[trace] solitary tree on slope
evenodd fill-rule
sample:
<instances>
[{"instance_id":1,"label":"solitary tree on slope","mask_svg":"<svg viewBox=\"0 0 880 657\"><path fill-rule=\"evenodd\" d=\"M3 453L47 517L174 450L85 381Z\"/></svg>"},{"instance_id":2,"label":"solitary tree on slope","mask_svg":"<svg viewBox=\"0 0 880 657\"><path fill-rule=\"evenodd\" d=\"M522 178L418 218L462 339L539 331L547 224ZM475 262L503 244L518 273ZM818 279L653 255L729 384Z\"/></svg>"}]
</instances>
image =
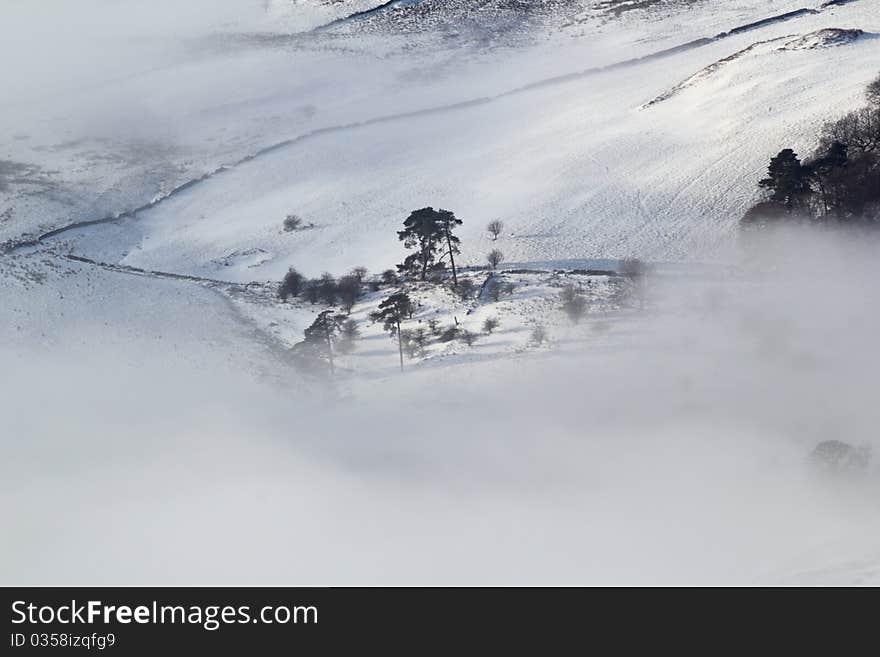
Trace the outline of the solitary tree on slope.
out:
<instances>
[{"instance_id":1,"label":"solitary tree on slope","mask_svg":"<svg viewBox=\"0 0 880 657\"><path fill-rule=\"evenodd\" d=\"M316 351L328 361L330 375L334 375L333 344L334 340L340 328L342 318L331 311L327 310L319 314L311 326L305 329L304 334L306 344L314 347Z\"/></svg>"},{"instance_id":2,"label":"solitary tree on slope","mask_svg":"<svg viewBox=\"0 0 880 657\"><path fill-rule=\"evenodd\" d=\"M454 287L458 287L457 273L454 259L454 255L460 253L459 247L460 239L452 234L455 227L464 223L451 211L440 209L437 213L437 220L446 242L446 250L444 254L449 256L453 279L453 283Z\"/></svg>"},{"instance_id":3,"label":"solitary tree on slope","mask_svg":"<svg viewBox=\"0 0 880 657\"><path fill-rule=\"evenodd\" d=\"M492 237L495 242L503 230L504 226L503 222L499 220L492 220L487 226L487 230Z\"/></svg>"},{"instance_id":4,"label":"solitary tree on slope","mask_svg":"<svg viewBox=\"0 0 880 657\"><path fill-rule=\"evenodd\" d=\"M392 336L396 336L398 341L401 372L404 368L403 349L403 339L401 335L401 323L413 314L413 303L409 295L404 292L399 292L390 296L380 303L377 311L371 314L372 321L381 321L385 330Z\"/></svg>"},{"instance_id":5,"label":"solitary tree on slope","mask_svg":"<svg viewBox=\"0 0 880 657\"><path fill-rule=\"evenodd\" d=\"M494 249L486 255L488 264L492 267L493 271L500 264L504 261L504 256L502 252L498 249Z\"/></svg>"},{"instance_id":6,"label":"solitary tree on slope","mask_svg":"<svg viewBox=\"0 0 880 657\"><path fill-rule=\"evenodd\" d=\"M573 323L577 325L586 313L587 309L587 304L586 300L577 287L573 285L567 285L560 294L560 299L562 302L562 309Z\"/></svg>"},{"instance_id":7,"label":"solitary tree on slope","mask_svg":"<svg viewBox=\"0 0 880 657\"><path fill-rule=\"evenodd\" d=\"M462 221L456 218L453 212L446 210L435 210L429 206L412 212L404 223L404 230L398 232L398 236L407 249L415 249L415 253L408 256L398 268L401 272L407 272L418 276L421 281L426 280L428 272L444 269L443 257L449 256L454 282L457 286L457 272L453 256L459 253L459 239L452 233L456 226L461 225Z\"/></svg>"}]
</instances>

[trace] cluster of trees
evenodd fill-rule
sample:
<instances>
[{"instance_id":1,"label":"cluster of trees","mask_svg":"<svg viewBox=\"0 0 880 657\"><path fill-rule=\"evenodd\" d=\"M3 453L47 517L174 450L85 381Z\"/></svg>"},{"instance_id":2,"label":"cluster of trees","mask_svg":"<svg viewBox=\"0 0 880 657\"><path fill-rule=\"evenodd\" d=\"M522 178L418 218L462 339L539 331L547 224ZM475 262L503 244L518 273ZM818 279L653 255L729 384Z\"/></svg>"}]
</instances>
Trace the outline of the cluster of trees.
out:
<instances>
[{"instance_id":1,"label":"cluster of trees","mask_svg":"<svg viewBox=\"0 0 880 657\"><path fill-rule=\"evenodd\" d=\"M830 219L841 222L880 222L880 76L869 85L866 95L869 102L866 106L824 126L819 137L819 147L803 161L791 148L784 149L771 159L766 177L759 181L759 186L768 192L766 198L751 208L742 219L746 223L783 219Z\"/></svg>"},{"instance_id":2,"label":"cluster of trees","mask_svg":"<svg viewBox=\"0 0 880 657\"><path fill-rule=\"evenodd\" d=\"M331 310L325 310L319 314L312 324L304 332L304 340L293 347L293 357L307 370L321 372L325 365L327 373L331 376L335 373L334 354L339 353L349 353L354 350L356 341L360 335L359 327L354 320L340 313L335 313Z\"/></svg>"},{"instance_id":3,"label":"cluster of trees","mask_svg":"<svg viewBox=\"0 0 880 657\"><path fill-rule=\"evenodd\" d=\"M335 370L334 357L335 353L349 353L354 350L360 331L356 321L350 318L352 308L365 291L367 271L364 267L358 267L338 279L328 272L315 279L307 279L294 268L290 268L278 288L278 296L283 300L298 297L313 304L322 303L328 306L339 306L341 313L331 309L321 312L304 332L304 340L293 347L292 356L304 370L316 372L326 371L332 376Z\"/></svg>"},{"instance_id":4,"label":"cluster of trees","mask_svg":"<svg viewBox=\"0 0 880 657\"><path fill-rule=\"evenodd\" d=\"M383 322L383 328L393 336L397 335L400 355L400 367L402 372L404 367L403 352L403 341L401 325L405 320L411 318L415 309L412 300L406 292L398 292L388 297L379 304L378 310L371 314L371 319L375 322Z\"/></svg>"},{"instance_id":5,"label":"cluster of trees","mask_svg":"<svg viewBox=\"0 0 880 657\"><path fill-rule=\"evenodd\" d=\"M321 303L332 307L339 306L343 312L324 310L304 332L304 340L294 347L294 356L312 368L324 369L332 375L334 371L334 354L352 351L359 334L357 323L348 316L367 286L374 291L383 286L398 286L401 282L400 274L423 282L450 269L452 287L463 299L472 298L477 289L471 278L459 279L455 256L460 254L460 240L455 234L455 229L463 223L452 211L427 207L412 211L397 236L412 253L394 270L386 270L377 278L367 281L367 269L359 267L338 279L328 272L316 279L309 279L291 267L277 289L280 299L300 298L313 304ZM401 370L404 365L404 352L413 357L421 355L432 337L443 343L458 339L469 345L474 344L478 335L454 325L443 329L436 320L429 320L426 327L404 330L401 325L413 316L414 304L409 295L402 290L387 297L370 317L375 322L380 322L390 335L397 338ZM488 296L497 302L503 294L513 294L513 283L503 284L492 279L487 289ZM504 223L496 219L485 227L494 242L504 232ZM494 271L504 260L503 252L493 248L485 257ZM283 225L287 232L307 227L297 215L289 215ZM493 317L484 321L483 330L489 335L500 326L499 321Z\"/></svg>"},{"instance_id":6,"label":"cluster of trees","mask_svg":"<svg viewBox=\"0 0 880 657\"><path fill-rule=\"evenodd\" d=\"M415 304L406 292L401 291L391 295L380 303L378 308L370 317L375 322L381 322L384 328L392 337L396 337L398 345L400 369L404 370L404 354L411 358L423 356L425 349L430 343L432 338L441 343L460 340L470 347L477 341L478 335L459 326L457 320L455 325L443 327L437 318L428 319L426 323L410 329L403 329L403 323L412 318L415 311ZM494 317L489 317L484 321L483 330L489 335L500 326L500 321Z\"/></svg>"},{"instance_id":7,"label":"cluster of trees","mask_svg":"<svg viewBox=\"0 0 880 657\"><path fill-rule=\"evenodd\" d=\"M486 258L487 262L491 267L494 271L498 265L502 263L505 259L503 253L497 249L493 249L487 254Z\"/></svg>"},{"instance_id":8,"label":"cluster of trees","mask_svg":"<svg viewBox=\"0 0 880 657\"><path fill-rule=\"evenodd\" d=\"M455 256L460 254L460 239L454 235L454 230L463 223L452 211L427 207L412 212L404 223L404 230L398 232L398 237L407 249L415 250L397 267L400 273L425 281L430 275L446 271L448 267L451 271L453 285L457 288L459 283L455 260ZM492 249L486 256L486 261L494 271L505 259L504 254L498 249ZM499 220L493 220L485 228L495 242L504 230L504 224Z\"/></svg>"},{"instance_id":9,"label":"cluster of trees","mask_svg":"<svg viewBox=\"0 0 880 657\"><path fill-rule=\"evenodd\" d=\"M293 268L289 269L278 289L278 295L283 300L293 297L298 297L313 304L322 303L329 306L341 305L346 314L350 314L353 307L363 293L367 274L367 270L362 267L358 267L348 274L337 279L331 274L326 272L316 279L308 279Z\"/></svg>"}]
</instances>

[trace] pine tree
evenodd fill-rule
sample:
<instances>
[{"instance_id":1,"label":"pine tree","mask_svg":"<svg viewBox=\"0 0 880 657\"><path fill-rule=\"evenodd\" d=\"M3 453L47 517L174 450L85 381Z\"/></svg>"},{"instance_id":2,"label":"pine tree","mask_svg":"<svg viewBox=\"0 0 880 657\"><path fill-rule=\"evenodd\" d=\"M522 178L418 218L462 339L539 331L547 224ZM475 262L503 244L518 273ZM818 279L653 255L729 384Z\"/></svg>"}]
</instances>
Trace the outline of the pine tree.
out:
<instances>
[{"instance_id":1,"label":"pine tree","mask_svg":"<svg viewBox=\"0 0 880 657\"><path fill-rule=\"evenodd\" d=\"M362 279L353 273L340 278L336 286L337 293L340 299L342 308L345 310L346 314L351 314L352 309L361 293Z\"/></svg>"},{"instance_id":2,"label":"pine tree","mask_svg":"<svg viewBox=\"0 0 880 657\"><path fill-rule=\"evenodd\" d=\"M818 188L823 210L826 215L833 210L839 217L843 215L845 209L847 192L847 181L846 170L848 162L848 146L838 141L834 141L827 149L824 154L811 162L808 168L811 176Z\"/></svg>"},{"instance_id":3,"label":"pine tree","mask_svg":"<svg viewBox=\"0 0 880 657\"><path fill-rule=\"evenodd\" d=\"M404 230L398 232L399 240L403 241L406 248L411 249L415 248L416 252L407 257L402 264L398 266L400 271L419 275L420 280L425 281L429 270L442 269L443 265L437 261L437 251L440 244L446 237L446 231L441 220L441 213L429 206L412 212L404 223Z\"/></svg>"},{"instance_id":4,"label":"pine tree","mask_svg":"<svg viewBox=\"0 0 880 657\"><path fill-rule=\"evenodd\" d=\"M311 326L305 329L304 333L305 343L314 347L318 353L327 359L331 376L334 374L333 345L334 339L338 332L342 323L343 318L333 313L333 311L327 310L319 314Z\"/></svg>"},{"instance_id":5,"label":"pine tree","mask_svg":"<svg viewBox=\"0 0 880 657\"><path fill-rule=\"evenodd\" d=\"M504 226L503 222L499 220L492 220L487 226L487 232L493 237L493 241L497 241L498 237L502 233Z\"/></svg>"},{"instance_id":6,"label":"pine tree","mask_svg":"<svg viewBox=\"0 0 880 657\"><path fill-rule=\"evenodd\" d=\"M505 258L502 252L498 249L494 249L488 253L486 257L488 264L491 266L493 270L497 268L497 266L503 262Z\"/></svg>"},{"instance_id":7,"label":"pine tree","mask_svg":"<svg viewBox=\"0 0 880 657\"><path fill-rule=\"evenodd\" d=\"M759 186L771 190L770 200L783 205L790 211L794 206L799 204L810 194L809 175L809 169L803 166L797 156L792 149L784 149L776 156L772 158L768 170L768 177L759 181Z\"/></svg>"},{"instance_id":8,"label":"pine tree","mask_svg":"<svg viewBox=\"0 0 880 657\"><path fill-rule=\"evenodd\" d=\"M338 287L337 282L333 275L327 272L325 272L318 281L317 285L318 295L323 302L328 305L335 305L338 298Z\"/></svg>"},{"instance_id":9,"label":"pine tree","mask_svg":"<svg viewBox=\"0 0 880 657\"><path fill-rule=\"evenodd\" d=\"M403 339L401 335L401 324L407 317L411 317L414 310L414 305L409 295L404 292L399 292L390 296L380 303L378 310L370 315L373 321L382 321L384 329L393 336L397 335L399 350L401 372L404 368L403 349Z\"/></svg>"},{"instance_id":10,"label":"pine tree","mask_svg":"<svg viewBox=\"0 0 880 657\"><path fill-rule=\"evenodd\" d=\"M437 214L438 216L437 220L442 230L447 245L447 249L444 255L449 255L452 272L454 287L458 287L457 273L454 259L454 255L460 253L459 247L460 239L452 234L455 227L464 223L451 211L440 209Z\"/></svg>"}]
</instances>

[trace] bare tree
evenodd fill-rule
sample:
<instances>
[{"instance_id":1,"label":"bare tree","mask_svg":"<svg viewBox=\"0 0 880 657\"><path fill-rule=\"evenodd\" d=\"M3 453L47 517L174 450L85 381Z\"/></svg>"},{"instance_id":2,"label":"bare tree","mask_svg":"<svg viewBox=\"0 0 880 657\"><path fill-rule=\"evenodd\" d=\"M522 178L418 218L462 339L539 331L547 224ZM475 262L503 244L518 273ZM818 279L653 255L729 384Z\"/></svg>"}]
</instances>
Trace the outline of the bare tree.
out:
<instances>
[{"instance_id":1,"label":"bare tree","mask_svg":"<svg viewBox=\"0 0 880 657\"><path fill-rule=\"evenodd\" d=\"M403 330L402 334L404 350L409 358L423 357L428 341L428 334L425 328L420 326L410 330Z\"/></svg>"},{"instance_id":2,"label":"bare tree","mask_svg":"<svg viewBox=\"0 0 880 657\"><path fill-rule=\"evenodd\" d=\"M327 305L335 305L339 295L338 284L334 276L326 271L317 282L318 294L320 299Z\"/></svg>"},{"instance_id":3,"label":"bare tree","mask_svg":"<svg viewBox=\"0 0 880 657\"><path fill-rule=\"evenodd\" d=\"M586 313L587 309L587 304L586 300L577 287L573 285L568 285L563 290L560 295L563 310L572 322L576 324L581 320Z\"/></svg>"},{"instance_id":4,"label":"bare tree","mask_svg":"<svg viewBox=\"0 0 880 657\"><path fill-rule=\"evenodd\" d=\"M346 319L341 325L339 331L340 336L338 341L337 350L344 354L351 353L355 348L355 342L360 336L360 331L357 322L352 319Z\"/></svg>"},{"instance_id":5,"label":"bare tree","mask_svg":"<svg viewBox=\"0 0 880 657\"><path fill-rule=\"evenodd\" d=\"M497 280L490 280L486 288L486 294L491 301L496 302L500 301L503 289L503 286L501 282Z\"/></svg>"},{"instance_id":6,"label":"bare tree","mask_svg":"<svg viewBox=\"0 0 880 657\"><path fill-rule=\"evenodd\" d=\"M498 249L494 249L488 253L486 257L488 264L492 267L493 271L500 264L504 261L504 256L502 252Z\"/></svg>"},{"instance_id":7,"label":"bare tree","mask_svg":"<svg viewBox=\"0 0 880 657\"><path fill-rule=\"evenodd\" d=\"M285 217L283 223L283 227L285 232L291 232L299 229L303 227L303 222L302 218L295 214L290 214Z\"/></svg>"},{"instance_id":8,"label":"bare tree","mask_svg":"<svg viewBox=\"0 0 880 657\"><path fill-rule=\"evenodd\" d=\"M457 290L460 297L465 300L472 298L475 292L475 286L473 280L469 278L463 278L458 283Z\"/></svg>"},{"instance_id":9,"label":"bare tree","mask_svg":"<svg viewBox=\"0 0 880 657\"><path fill-rule=\"evenodd\" d=\"M490 335L500 326L500 321L494 317L490 317L485 320L483 325L483 329L486 333Z\"/></svg>"},{"instance_id":10,"label":"bare tree","mask_svg":"<svg viewBox=\"0 0 880 657\"><path fill-rule=\"evenodd\" d=\"M412 338L421 351L425 351L424 350L428 343L428 331L422 326L418 326L413 330L412 334Z\"/></svg>"},{"instance_id":11,"label":"bare tree","mask_svg":"<svg viewBox=\"0 0 880 657\"><path fill-rule=\"evenodd\" d=\"M402 329L399 335L399 339L402 350L408 358L412 359L418 356L418 348L412 338L412 331L407 329Z\"/></svg>"},{"instance_id":12,"label":"bare tree","mask_svg":"<svg viewBox=\"0 0 880 657\"><path fill-rule=\"evenodd\" d=\"M286 300L289 297L297 297L303 290L306 280L298 271L291 267L286 274L278 290L278 294L282 301Z\"/></svg>"},{"instance_id":13,"label":"bare tree","mask_svg":"<svg viewBox=\"0 0 880 657\"><path fill-rule=\"evenodd\" d=\"M459 338L468 346L473 346L478 338L478 335L468 330L461 330L459 333Z\"/></svg>"},{"instance_id":14,"label":"bare tree","mask_svg":"<svg viewBox=\"0 0 880 657\"><path fill-rule=\"evenodd\" d=\"M305 282L302 287L301 294L302 297L311 304L317 304L321 298L321 281L317 279L312 279Z\"/></svg>"},{"instance_id":15,"label":"bare tree","mask_svg":"<svg viewBox=\"0 0 880 657\"><path fill-rule=\"evenodd\" d=\"M504 225L502 221L498 220L492 220L487 226L487 230L492 237L495 242L504 229Z\"/></svg>"},{"instance_id":16,"label":"bare tree","mask_svg":"<svg viewBox=\"0 0 880 657\"><path fill-rule=\"evenodd\" d=\"M536 346L540 346L545 343L548 339L547 333L545 327L541 325L536 325L533 329L531 333L530 340L531 344Z\"/></svg>"},{"instance_id":17,"label":"bare tree","mask_svg":"<svg viewBox=\"0 0 880 657\"><path fill-rule=\"evenodd\" d=\"M338 295L340 299L342 308L350 315L353 307L360 296L361 292L361 279L354 274L350 274L340 278L336 286Z\"/></svg>"}]
</instances>

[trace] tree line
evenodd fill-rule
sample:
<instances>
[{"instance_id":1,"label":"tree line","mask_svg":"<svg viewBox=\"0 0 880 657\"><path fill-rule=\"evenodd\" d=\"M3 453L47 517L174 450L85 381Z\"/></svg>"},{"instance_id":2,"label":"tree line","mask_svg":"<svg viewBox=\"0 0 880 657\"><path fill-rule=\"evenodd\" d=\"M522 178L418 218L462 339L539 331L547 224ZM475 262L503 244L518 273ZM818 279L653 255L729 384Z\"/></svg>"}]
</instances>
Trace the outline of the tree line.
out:
<instances>
[{"instance_id":1,"label":"tree line","mask_svg":"<svg viewBox=\"0 0 880 657\"><path fill-rule=\"evenodd\" d=\"M870 83L866 91L867 104L835 121L826 123L819 134L818 147L808 156L802 160L792 148L785 148L770 160L766 176L757 183L766 196L747 211L742 221L746 224L788 220L817 220L844 223L877 223L880 219L880 76Z\"/></svg>"}]
</instances>

